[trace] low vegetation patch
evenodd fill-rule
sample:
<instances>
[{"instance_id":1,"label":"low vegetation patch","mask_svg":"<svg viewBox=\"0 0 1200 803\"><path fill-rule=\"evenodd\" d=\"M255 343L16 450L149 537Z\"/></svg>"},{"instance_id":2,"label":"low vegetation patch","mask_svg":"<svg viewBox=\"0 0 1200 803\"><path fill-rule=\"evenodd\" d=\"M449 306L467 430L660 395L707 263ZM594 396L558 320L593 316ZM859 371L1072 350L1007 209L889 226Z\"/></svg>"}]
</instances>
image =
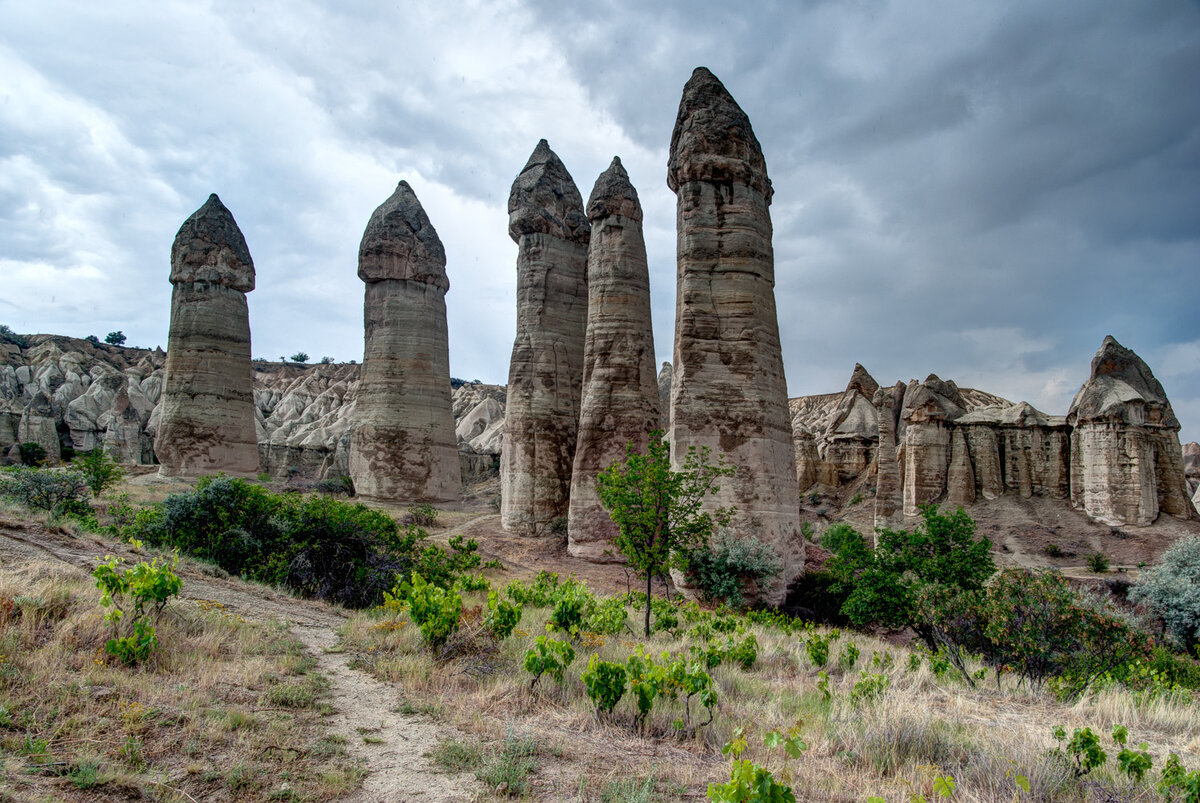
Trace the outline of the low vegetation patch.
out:
<instances>
[{"instance_id":1,"label":"low vegetation patch","mask_svg":"<svg viewBox=\"0 0 1200 803\"><path fill-rule=\"evenodd\" d=\"M0 787L19 800L77 799L84 791L98 799L203 800L334 800L357 787L362 773L333 734L328 733L318 709L327 681L313 671L313 661L282 625L257 625L230 614L219 604L175 600L169 567L144 563L124 567L112 561L97 571L111 614L119 600L125 613L118 621L153 621L156 646L132 662L107 647L113 636L95 579L73 568L35 563L0 571Z\"/></svg>"}]
</instances>

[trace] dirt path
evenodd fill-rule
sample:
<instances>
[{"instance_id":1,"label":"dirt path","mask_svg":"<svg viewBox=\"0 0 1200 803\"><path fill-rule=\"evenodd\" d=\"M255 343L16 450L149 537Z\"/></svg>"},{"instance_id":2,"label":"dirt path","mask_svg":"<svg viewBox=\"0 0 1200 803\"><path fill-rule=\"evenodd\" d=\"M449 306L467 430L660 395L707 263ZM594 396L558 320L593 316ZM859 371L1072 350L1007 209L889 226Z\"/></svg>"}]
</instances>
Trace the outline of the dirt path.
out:
<instances>
[{"instance_id":1,"label":"dirt path","mask_svg":"<svg viewBox=\"0 0 1200 803\"><path fill-rule=\"evenodd\" d=\"M330 703L336 712L329 721L330 729L342 735L351 754L362 761L368 772L361 789L344 798L349 803L397 803L408 800L423 803L454 803L476 800L481 787L471 776L450 776L436 772L425 754L442 739L458 735L454 729L419 716L398 713L400 697L396 689L348 666L352 657L335 649L338 639L336 629L346 621L347 614L333 606L314 601L298 599L271 589L230 578L194 561L182 561L178 571L184 582L181 599L217 601L247 619L288 622L295 637L306 645L317 660L317 669L330 680ZM113 554L135 561L144 556L125 545L93 536L75 537L0 514L0 563L21 562L33 559L55 559L90 572L106 555Z\"/></svg>"}]
</instances>

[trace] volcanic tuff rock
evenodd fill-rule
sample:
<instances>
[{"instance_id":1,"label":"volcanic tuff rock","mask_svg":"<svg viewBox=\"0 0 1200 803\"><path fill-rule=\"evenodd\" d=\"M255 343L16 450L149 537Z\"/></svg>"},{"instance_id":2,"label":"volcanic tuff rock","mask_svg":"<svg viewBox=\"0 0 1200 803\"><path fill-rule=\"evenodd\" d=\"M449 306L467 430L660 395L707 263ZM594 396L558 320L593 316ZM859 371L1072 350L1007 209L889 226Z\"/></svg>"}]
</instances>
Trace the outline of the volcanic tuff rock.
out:
<instances>
[{"instance_id":1,"label":"volcanic tuff rock","mask_svg":"<svg viewBox=\"0 0 1200 803\"><path fill-rule=\"evenodd\" d=\"M579 191L558 156L541 140L512 186L508 206L510 235L518 245L517 270L517 330L510 364L501 466L501 515L504 528L515 535L536 536L551 534L551 525L567 515L571 477L579 421L587 311L587 249L591 231Z\"/></svg>"},{"instance_id":2,"label":"volcanic tuff rock","mask_svg":"<svg viewBox=\"0 0 1200 803\"><path fill-rule=\"evenodd\" d=\"M657 376L657 380L660 415L659 428L663 431L664 435L669 432L670 424L670 399L673 376L673 369L671 363L664 361Z\"/></svg>"},{"instance_id":3,"label":"volcanic tuff rock","mask_svg":"<svg viewBox=\"0 0 1200 803\"><path fill-rule=\"evenodd\" d=\"M906 387L901 381L891 388L879 388L873 396L872 402L878 409L877 481L874 517L875 528L899 528L902 524L903 493L898 462L898 446L896 436L898 418Z\"/></svg>"},{"instance_id":4,"label":"volcanic tuff rock","mask_svg":"<svg viewBox=\"0 0 1200 803\"><path fill-rule=\"evenodd\" d=\"M1066 420L1073 428L1071 454L1071 499L1092 517L1109 524L1148 524L1156 519L1160 510L1181 518L1195 517L1196 511L1188 497L1182 452L1177 434L1180 427L1162 387L1143 360L1108 335L1092 361L1091 375L1074 398Z\"/></svg>"},{"instance_id":5,"label":"volcanic tuff rock","mask_svg":"<svg viewBox=\"0 0 1200 803\"><path fill-rule=\"evenodd\" d=\"M445 295L449 287L444 247L415 194L405 181L401 181L392 195L373 212L360 242L358 276L366 283L364 307L365 345L350 442L349 469L357 493L370 501L456 503L461 497L461 483L452 411Z\"/></svg>"},{"instance_id":6,"label":"volcanic tuff rock","mask_svg":"<svg viewBox=\"0 0 1200 803\"><path fill-rule=\"evenodd\" d=\"M671 403L672 462L681 465L690 447L709 448L739 468L736 476L720 483L720 493L709 504L736 507L738 512L730 528L740 538L757 538L775 551L782 561L782 582L770 588L748 591L752 600L772 604L782 601L788 583L803 571L804 542L799 529L799 493L774 295L774 266L769 206L772 190L761 149L747 117L717 78L705 68L697 68L684 88L669 152L668 186L677 193L677 299Z\"/></svg>"},{"instance_id":7,"label":"volcanic tuff rock","mask_svg":"<svg viewBox=\"0 0 1200 803\"><path fill-rule=\"evenodd\" d=\"M170 280L173 286L165 386L154 449L164 476L196 476L221 472L249 477L258 473L259 461L255 429L248 309L245 294L254 289L254 267L243 236L227 207L213 193L204 205L183 223L172 246Z\"/></svg>"},{"instance_id":8,"label":"volcanic tuff rock","mask_svg":"<svg viewBox=\"0 0 1200 803\"><path fill-rule=\"evenodd\" d=\"M592 226L588 257L588 317L585 343L581 413L571 482L568 521L568 553L592 560L619 560L612 543L618 532L596 491L596 478L602 469L623 458L627 443L642 451L660 420L659 391L655 367L648 267L642 231L642 212L636 191L618 157L596 181L586 208Z\"/></svg>"},{"instance_id":9,"label":"volcanic tuff rock","mask_svg":"<svg viewBox=\"0 0 1200 803\"><path fill-rule=\"evenodd\" d=\"M39 443L51 454L66 448L81 451L101 446L124 464L155 464L153 441L160 417L165 352L110 345L61 336L30 335L27 348L0 349L0 462L6 453L15 451L20 420L37 416L49 419ZM307 365L253 361L255 420L261 465L274 479L306 482L347 476L351 424L356 408L359 368L356 364ZM458 459L464 481L495 473L503 427L504 386L467 383L454 390L453 407L458 424ZM481 431L464 423L487 420L488 426Z\"/></svg>"}]
</instances>

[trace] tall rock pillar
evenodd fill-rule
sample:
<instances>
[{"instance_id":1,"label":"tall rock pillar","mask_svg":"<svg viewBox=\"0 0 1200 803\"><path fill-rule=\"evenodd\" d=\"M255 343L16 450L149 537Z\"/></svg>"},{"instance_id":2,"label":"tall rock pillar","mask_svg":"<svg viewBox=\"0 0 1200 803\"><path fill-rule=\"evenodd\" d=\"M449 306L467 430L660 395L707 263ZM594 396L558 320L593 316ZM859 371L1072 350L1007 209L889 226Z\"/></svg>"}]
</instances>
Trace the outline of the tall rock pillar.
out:
<instances>
[{"instance_id":1,"label":"tall rock pillar","mask_svg":"<svg viewBox=\"0 0 1200 803\"><path fill-rule=\"evenodd\" d=\"M877 479L874 515L874 526L876 530L903 526L903 497L899 463L897 455L897 439L896 434L899 412L902 406L905 387L901 382L894 387L877 389L872 402L878 407Z\"/></svg>"},{"instance_id":2,"label":"tall rock pillar","mask_svg":"<svg viewBox=\"0 0 1200 803\"><path fill-rule=\"evenodd\" d=\"M557 521L567 516L581 401L584 343L587 324L587 256L590 228L580 193L562 162L543 138L514 182L509 199L509 234L518 243L517 330L510 365L500 472L502 526L510 533L526 536L550 536Z\"/></svg>"},{"instance_id":3,"label":"tall rock pillar","mask_svg":"<svg viewBox=\"0 0 1200 803\"><path fill-rule=\"evenodd\" d=\"M595 561L620 559L611 545L618 531L599 499L595 481L601 470L624 457L628 442L643 452L652 430L660 426L659 390L655 367L647 256L642 231L642 210L635 190L618 158L614 158L610 167L598 178L585 209L592 227L588 256L588 313L584 357L581 415L571 483L568 523L569 554Z\"/></svg>"},{"instance_id":4,"label":"tall rock pillar","mask_svg":"<svg viewBox=\"0 0 1200 803\"><path fill-rule=\"evenodd\" d=\"M404 180L390 197L373 212L360 243L358 276L366 283L364 308L365 348L349 450L349 472L358 495L374 501L452 503L461 499L461 478L451 398L445 295L449 287L444 247L415 194Z\"/></svg>"},{"instance_id":5,"label":"tall rock pillar","mask_svg":"<svg viewBox=\"0 0 1200 803\"><path fill-rule=\"evenodd\" d=\"M772 227L768 208L773 194L763 155L747 116L712 72L698 67L684 88L670 149L667 184L677 195L677 292L671 408L672 462L681 466L690 447L706 447L738 468L736 476L720 482L720 491L708 504L738 508L730 529L737 538L756 538L774 550L783 563L781 582L769 588L748 591L752 600L774 605L783 601L788 583L803 571L804 542L800 532L797 474L775 302Z\"/></svg>"},{"instance_id":6,"label":"tall rock pillar","mask_svg":"<svg viewBox=\"0 0 1200 803\"><path fill-rule=\"evenodd\" d=\"M202 207L184 222L175 238L171 253L172 305L160 423L157 430L154 447L162 475L191 477L221 472L238 476L254 476L259 469L252 382L250 331L246 293L254 289L256 273L244 238L230 212L213 193Z\"/></svg>"}]
</instances>

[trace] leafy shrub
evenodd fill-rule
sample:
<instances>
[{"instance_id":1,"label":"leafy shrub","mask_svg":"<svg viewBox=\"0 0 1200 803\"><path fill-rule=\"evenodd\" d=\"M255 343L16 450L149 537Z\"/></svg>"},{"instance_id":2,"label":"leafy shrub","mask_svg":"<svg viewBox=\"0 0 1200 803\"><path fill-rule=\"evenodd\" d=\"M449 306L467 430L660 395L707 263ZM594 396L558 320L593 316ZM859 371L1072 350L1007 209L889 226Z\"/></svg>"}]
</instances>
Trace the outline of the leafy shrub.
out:
<instances>
[{"instance_id":1,"label":"leafy shrub","mask_svg":"<svg viewBox=\"0 0 1200 803\"><path fill-rule=\"evenodd\" d=\"M302 351L298 351L289 358L290 361L300 363L306 363L310 358L308 354Z\"/></svg>"},{"instance_id":2,"label":"leafy shrub","mask_svg":"<svg viewBox=\"0 0 1200 803\"><path fill-rule=\"evenodd\" d=\"M541 570L529 586L518 580L511 581L506 588L505 592L507 596L515 602L541 608L549 606L553 595L558 586L558 577L557 573Z\"/></svg>"},{"instance_id":3,"label":"leafy shrub","mask_svg":"<svg viewBox=\"0 0 1200 803\"><path fill-rule=\"evenodd\" d=\"M201 478L193 491L169 496L161 505L143 509L121 535L179 549L186 553L215 562L226 571L250 579L287 586L298 593L361 608L377 604L398 578L405 578L416 569L430 585L448 588L467 571L480 565L476 542L457 536L450 539L449 550L426 543L429 534L417 527L400 528L385 512L319 495L275 494L246 480L221 476Z\"/></svg>"},{"instance_id":4,"label":"leafy shrub","mask_svg":"<svg viewBox=\"0 0 1200 803\"><path fill-rule=\"evenodd\" d=\"M107 334L105 338L105 343L113 345L123 345L127 339L122 331L118 330Z\"/></svg>"},{"instance_id":5,"label":"leafy shrub","mask_svg":"<svg viewBox=\"0 0 1200 803\"><path fill-rule=\"evenodd\" d=\"M848 641L843 647L838 658L838 666L844 672L848 672L853 669L860 655L860 651L856 644L852 641Z\"/></svg>"},{"instance_id":6,"label":"leafy shrub","mask_svg":"<svg viewBox=\"0 0 1200 803\"><path fill-rule=\"evenodd\" d=\"M579 632L586 617L590 615L596 603L594 597L583 583L572 577L557 587L552 595L553 608L546 626L572 634Z\"/></svg>"},{"instance_id":7,"label":"leafy shrub","mask_svg":"<svg viewBox=\"0 0 1200 803\"><path fill-rule=\"evenodd\" d=\"M502 641L510 635L519 623L522 615L522 606L500 599L498 594L494 591L489 591L487 605L488 613L484 620L484 624L493 634L497 639Z\"/></svg>"},{"instance_id":8,"label":"leafy shrub","mask_svg":"<svg viewBox=\"0 0 1200 803\"><path fill-rule=\"evenodd\" d=\"M435 649L443 645L458 626L462 608L462 598L456 591L429 584L418 572L413 572L410 581L400 584L396 594L389 595L394 599L400 599L407 605L412 621L418 626L427 645Z\"/></svg>"},{"instance_id":9,"label":"leafy shrub","mask_svg":"<svg viewBox=\"0 0 1200 803\"><path fill-rule=\"evenodd\" d=\"M126 475L123 467L115 461L101 448L96 448L79 454L72 463L72 468L80 473L95 498L103 491L119 482Z\"/></svg>"},{"instance_id":10,"label":"leafy shrub","mask_svg":"<svg viewBox=\"0 0 1200 803\"><path fill-rule=\"evenodd\" d=\"M92 572L102 593L101 604L106 608L112 608L104 616L105 621L113 626L113 638L108 640L105 646L107 652L127 664L133 664L145 660L157 648L158 642L155 628L148 620L152 615L156 620L167 602L181 590L182 582L174 572L178 562L176 557L170 564L159 565L157 558L150 562L140 562L129 568L120 571L121 559L110 556Z\"/></svg>"},{"instance_id":11,"label":"leafy shrub","mask_svg":"<svg viewBox=\"0 0 1200 803\"><path fill-rule=\"evenodd\" d=\"M1055 740L1061 743L1065 743L1064 748L1057 748L1057 754L1068 762L1075 777L1082 777L1106 762L1107 755L1100 745L1098 737L1090 728L1075 728L1068 741L1065 730L1062 726L1055 726L1053 733Z\"/></svg>"},{"instance_id":12,"label":"leafy shrub","mask_svg":"<svg viewBox=\"0 0 1200 803\"><path fill-rule=\"evenodd\" d=\"M1103 553L1095 552L1088 556L1087 560L1087 564L1090 570L1096 573L1108 573L1110 566L1108 558Z\"/></svg>"},{"instance_id":13,"label":"leafy shrub","mask_svg":"<svg viewBox=\"0 0 1200 803\"><path fill-rule=\"evenodd\" d=\"M532 689L543 674L549 673L557 682L561 682L566 669L574 660L575 652L569 643L548 638L547 636L538 636L533 647L526 651L523 664L524 669L534 675L530 685Z\"/></svg>"},{"instance_id":14,"label":"leafy shrub","mask_svg":"<svg viewBox=\"0 0 1200 803\"><path fill-rule=\"evenodd\" d=\"M439 511L431 504L425 503L411 505L407 510L406 523L410 523L422 527L433 526L437 522Z\"/></svg>"},{"instance_id":15,"label":"leafy shrub","mask_svg":"<svg viewBox=\"0 0 1200 803\"><path fill-rule=\"evenodd\" d=\"M23 336L16 333L6 325L0 323L0 342L6 342L23 349L28 347L28 340Z\"/></svg>"},{"instance_id":16,"label":"leafy shrub","mask_svg":"<svg viewBox=\"0 0 1200 803\"><path fill-rule=\"evenodd\" d=\"M726 660L740 666L743 670L748 671L754 666L758 655L758 646L756 638L753 634L749 634L739 643L734 646L732 639L728 639L728 646L725 652Z\"/></svg>"},{"instance_id":17,"label":"leafy shrub","mask_svg":"<svg viewBox=\"0 0 1200 803\"><path fill-rule=\"evenodd\" d=\"M731 757L730 782L723 784L710 783L707 792L708 799L722 803L795 803L796 799L790 787L776 780L767 768L740 757L748 745L744 728L737 728L733 738L722 747L722 753ZM778 731L769 732L764 739L765 746L772 748L783 745L785 751L785 762L782 774L787 775L786 759L799 757L808 746L800 739L798 725L785 736Z\"/></svg>"},{"instance_id":18,"label":"leafy shrub","mask_svg":"<svg viewBox=\"0 0 1200 803\"><path fill-rule=\"evenodd\" d=\"M782 567L781 560L770 547L753 538L738 538L727 530L723 530L703 548L693 550L687 554L688 572L701 595L708 601L721 602L738 609L744 605L743 591L748 587L765 587L778 577Z\"/></svg>"},{"instance_id":19,"label":"leafy shrub","mask_svg":"<svg viewBox=\"0 0 1200 803\"><path fill-rule=\"evenodd\" d=\"M824 635L814 632L810 633L805 642L805 647L810 661L817 667L824 667L828 661L830 647L831 643L840 637L840 630L834 629Z\"/></svg>"},{"instance_id":20,"label":"leafy shrub","mask_svg":"<svg viewBox=\"0 0 1200 803\"><path fill-rule=\"evenodd\" d=\"M626 669L622 665L600 660L598 655L593 654L586 669L581 677L585 684L588 696L596 706L598 713L610 713L624 695L626 686Z\"/></svg>"},{"instance_id":21,"label":"leafy shrub","mask_svg":"<svg viewBox=\"0 0 1200 803\"><path fill-rule=\"evenodd\" d=\"M860 674L860 679L856 681L851 691L850 700L852 704L859 704L872 702L880 698L890 685L890 680L887 675L878 673L870 673L864 670Z\"/></svg>"},{"instance_id":22,"label":"leafy shrub","mask_svg":"<svg viewBox=\"0 0 1200 803\"><path fill-rule=\"evenodd\" d=\"M616 597L606 597L595 604L583 623L582 629L588 632L606 635L614 635L627 630L627 611L621 599ZM661 623L661 618L656 621Z\"/></svg>"},{"instance_id":23,"label":"leafy shrub","mask_svg":"<svg viewBox=\"0 0 1200 803\"><path fill-rule=\"evenodd\" d=\"M88 488L82 475L76 471L26 467L17 467L0 474L0 496L7 497L27 507L58 514L64 513L83 516L90 515L91 511L87 503Z\"/></svg>"},{"instance_id":24,"label":"leafy shrub","mask_svg":"<svg viewBox=\"0 0 1200 803\"><path fill-rule=\"evenodd\" d=\"M1143 580L1132 588L1129 595L1130 601L1145 605L1161 618L1172 637L1190 651L1200 642L1200 537L1190 536L1179 541L1164 553L1160 564L1146 573Z\"/></svg>"},{"instance_id":25,"label":"leafy shrub","mask_svg":"<svg viewBox=\"0 0 1200 803\"><path fill-rule=\"evenodd\" d=\"M46 463L48 456L46 449L39 443L30 441L19 444L18 451L22 465L29 467L40 467Z\"/></svg>"}]
</instances>

